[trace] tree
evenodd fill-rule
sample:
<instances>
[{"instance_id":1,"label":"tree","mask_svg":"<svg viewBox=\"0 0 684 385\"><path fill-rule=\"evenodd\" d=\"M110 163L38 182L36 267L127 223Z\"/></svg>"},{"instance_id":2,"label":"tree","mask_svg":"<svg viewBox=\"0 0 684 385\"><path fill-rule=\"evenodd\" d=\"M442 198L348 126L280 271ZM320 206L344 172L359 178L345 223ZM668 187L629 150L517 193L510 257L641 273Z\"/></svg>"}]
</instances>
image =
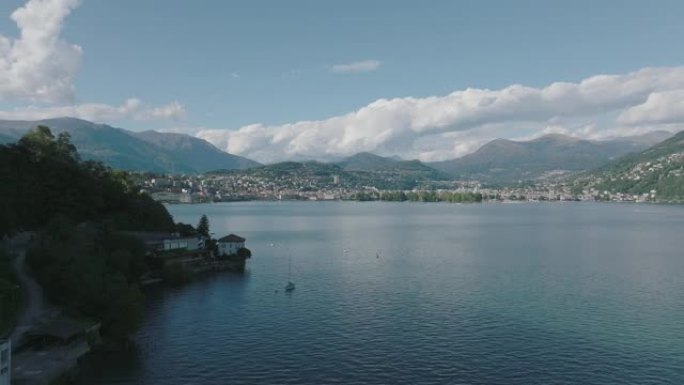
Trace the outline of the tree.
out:
<instances>
[{"instance_id":1,"label":"tree","mask_svg":"<svg viewBox=\"0 0 684 385\"><path fill-rule=\"evenodd\" d=\"M243 247L237 251L237 253L238 257L246 259L251 258L252 254L250 249Z\"/></svg>"},{"instance_id":2,"label":"tree","mask_svg":"<svg viewBox=\"0 0 684 385\"><path fill-rule=\"evenodd\" d=\"M197 232L193 226L191 225L180 222L175 224L175 231L179 233L181 237L188 237L193 236L197 234Z\"/></svg>"},{"instance_id":3,"label":"tree","mask_svg":"<svg viewBox=\"0 0 684 385\"><path fill-rule=\"evenodd\" d=\"M201 217L197 226L197 232L201 235L205 237L209 237L209 222L207 217L204 213Z\"/></svg>"}]
</instances>

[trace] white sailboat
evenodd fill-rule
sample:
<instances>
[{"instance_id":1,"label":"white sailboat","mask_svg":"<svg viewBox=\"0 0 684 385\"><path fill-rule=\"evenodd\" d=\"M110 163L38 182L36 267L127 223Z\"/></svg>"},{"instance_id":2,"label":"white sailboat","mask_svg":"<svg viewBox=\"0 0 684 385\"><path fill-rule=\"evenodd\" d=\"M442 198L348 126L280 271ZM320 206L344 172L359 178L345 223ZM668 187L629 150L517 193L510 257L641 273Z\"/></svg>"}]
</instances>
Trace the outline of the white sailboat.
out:
<instances>
[{"instance_id":1,"label":"white sailboat","mask_svg":"<svg viewBox=\"0 0 684 385\"><path fill-rule=\"evenodd\" d=\"M286 286L285 287L285 292L292 292L295 288L295 284L292 282L291 277L291 255L289 256L288 275L288 282Z\"/></svg>"}]
</instances>

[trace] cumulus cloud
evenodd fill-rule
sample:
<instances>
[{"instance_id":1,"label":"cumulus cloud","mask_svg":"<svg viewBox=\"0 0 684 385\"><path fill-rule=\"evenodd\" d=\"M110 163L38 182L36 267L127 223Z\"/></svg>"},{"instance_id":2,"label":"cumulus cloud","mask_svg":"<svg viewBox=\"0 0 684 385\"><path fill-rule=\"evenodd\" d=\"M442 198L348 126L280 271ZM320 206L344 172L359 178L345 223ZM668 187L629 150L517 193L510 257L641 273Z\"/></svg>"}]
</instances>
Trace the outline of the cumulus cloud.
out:
<instances>
[{"instance_id":1,"label":"cumulus cloud","mask_svg":"<svg viewBox=\"0 0 684 385\"><path fill-rule=\"evenodd\" d=\"M639 125L656 123L663 124L684 122L684 88L675 90L651 93L644 103L632 107L621 113L618 119L619 122L630 125Z\"/></svg>"},{"instance_id":2,"label":"cumulus cloud","mask_svg":"<svg viewBox=\"0 0 684 385\"><path fill-rule=\"evenodd\" d=\"M19 38L12 38L0 35L0 100L24 100L46 102L66 102L73 99L74 91L73 82L80 68L82 51L80 46L68 43L60 38L65 18L79 5L80 0L31 0L11 14L11 18L16 24L19 30Z\"/></svg>"},{"instance_id":3,"label":"cumulus cloud","mask_svg":"<svg viewBox=\"0 0 684 385\"><path fill-rule=\"evenodd\" d=\"M377 60L367 60L363 61L358 61L350 63L332 65L331 70L336 73L350 73L371 72L376 70L380 67L382 63Z\"/></svg>"},{"instance_id":4,"label":"cumulus cloud","mask_svg":"<svg viewBox=\"0 0 684 385\"><path fill-rule=\"evenodd\" d=\"M202 130L196 134L229 152L252 157L263 162L269 162L287 159L322 159L348 155L361 151L369 151L425 160L438 160L456 157L471 151L484 141L496 137L520 136L529 129L571 133L575 129L579 136L587 126L594 127L593 136L602 129L613 129L624 121L639 122L638 117L665 120L678 119L673 107L684 86L684 67L667 68L647 68L621 75L600 75L587 78L577 83L557 82L542 88L514 85L498 90L469 88L446 95L423 98L410 97L378 100L350 113L323 120L298 122L279 125L252 124L235 130ZM665 100L673 106L661 110L649 104L659 105ZM652 124L641 130L656 129ZM615 116L623 113L616 122Z\"/></svg>"},{"instance_id":5,"label":"cumulus cloud","mask_svg":"<svg viewBox=\"0 0 684 385\"><path fill-rule=\"evenodd\" d=\"M164 106L158 107L152 107L146 106L141 100L134 98L127 100L119 106L97 103L89 103L67 106L38 107L34 106L20 107L10 110L4 111L0 111L0 119L7 120L37 120L61 117L74 117L97 122L109 122L126 119L142 121L159 120L175 120L182 119L185 115L185 107L178 102L174 102Z\"/></svg>"},{"instance_id":6,"label":"cumulus cloud","mask_svg":"<svg viewBox=\"0 0 684 385\"><path fill-rule=\"evenodd\" d=\"M0 112L0 119L23 120L30 120L69 116L101 122L108 122L125 119L146 121L151 120L177 120L185 117L185 107L178 102L156 107L145 106L138 98L131 98L118 106L99 103L74 103L74 81L80 70L82 50L80 46L68 43L60 37L66 17L80 4L80 0L28 0L25 5L15 10L10 16L20 30L17 39L0 35L0 101L31 104Z\"/></svg>"}]
</instances>

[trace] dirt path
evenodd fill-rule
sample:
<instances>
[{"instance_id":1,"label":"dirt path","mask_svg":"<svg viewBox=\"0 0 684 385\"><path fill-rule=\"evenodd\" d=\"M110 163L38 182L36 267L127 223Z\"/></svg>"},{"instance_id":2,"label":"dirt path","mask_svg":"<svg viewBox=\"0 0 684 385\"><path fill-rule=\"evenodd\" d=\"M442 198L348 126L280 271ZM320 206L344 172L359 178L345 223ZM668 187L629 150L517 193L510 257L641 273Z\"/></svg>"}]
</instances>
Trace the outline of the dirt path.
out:
<instances>
[{"instance_id":1,"label":"dirt path","mask_svg":"<svg viewBox=\"0 0 684 385\"><path fill-rule=\"evenodd\" d=\"M11 337L14 347L18 347L25 332L31 328L40 318L42 314L44 314L46 310L43 292L41 287L29 273L26 262L26 251L27 243L18 242L14 242L12 252L15 254L14 267L17 277L25 293L25 306L22 312L18 318L17 323Z\"/></svg>"}]
</instances>

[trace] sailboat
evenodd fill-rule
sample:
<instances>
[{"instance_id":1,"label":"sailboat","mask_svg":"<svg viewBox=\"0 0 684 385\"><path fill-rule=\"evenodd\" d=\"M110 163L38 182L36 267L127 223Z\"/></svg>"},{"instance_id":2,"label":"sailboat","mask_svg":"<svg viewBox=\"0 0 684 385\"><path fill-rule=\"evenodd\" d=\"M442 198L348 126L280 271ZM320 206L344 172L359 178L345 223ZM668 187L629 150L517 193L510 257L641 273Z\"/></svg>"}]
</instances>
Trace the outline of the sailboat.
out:
<instances>
[{"instance_id":1,"label":"sailboat","mask_svg":"<svg viewBox=\"0 0 684 385\"><path fill-rule=\"evenodd\" d=\"M285 287L285 291L288 292L290 292L294 290L295 288L295 284L293 282L289 281Z\"/></svg>"},{"instance_id":2,"label":"sailboat","mask_svg":"<svg viewBox=\"0 0 684 385\"><path fill-rule=\"evenodd\" d=\"M295 289L295 285L291 280L291 256L289 256L288 275L288 282L286 286L285 287L285 292L291 292Z\"/></svg>"}]
</instances>

